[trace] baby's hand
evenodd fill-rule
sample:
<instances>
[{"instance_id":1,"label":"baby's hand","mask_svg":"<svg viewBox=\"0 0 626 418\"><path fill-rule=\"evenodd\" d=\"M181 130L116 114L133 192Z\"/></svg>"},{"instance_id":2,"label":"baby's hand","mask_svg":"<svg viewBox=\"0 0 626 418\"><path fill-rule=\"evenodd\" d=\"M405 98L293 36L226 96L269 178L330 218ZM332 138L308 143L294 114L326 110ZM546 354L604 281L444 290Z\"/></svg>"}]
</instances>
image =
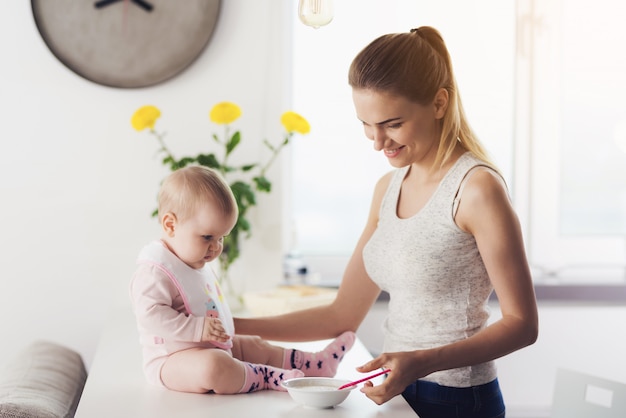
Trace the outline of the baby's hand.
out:
<instances>
[{"instance_id":1,"label":"baby's hand","mask_svg":"<svg viewBox=\"0 0 626 418\"><path fill-rule=\"evenodd\" d=\"M202 342L218 342L223 343L227 342L232 338L226 332L224 328L220 319L212 317L205 317L204 322L202 337Z\"/></svg>"}]
</instances>

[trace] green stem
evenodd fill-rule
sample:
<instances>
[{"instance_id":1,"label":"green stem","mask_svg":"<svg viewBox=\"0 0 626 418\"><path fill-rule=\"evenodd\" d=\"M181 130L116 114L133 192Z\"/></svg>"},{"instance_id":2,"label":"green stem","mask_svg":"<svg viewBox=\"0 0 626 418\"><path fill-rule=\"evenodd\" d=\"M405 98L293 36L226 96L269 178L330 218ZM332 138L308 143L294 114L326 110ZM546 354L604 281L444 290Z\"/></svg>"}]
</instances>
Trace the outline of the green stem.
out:
<instances>
[{"instance_id":1,"label":"green stem","mask_svg":"<svg viewBox=\"0 0 626 418\"><path fill-rule=\"evenodd\" d=\"M286 136L284 141L277 147L273 149L272 150L272 154L270 158L263 168L261 169L260 174L261 177L265 176L266 172L273 163L283 148L288 144L290 139L293 134L294 133L288 133Z\"/></svg>"},{"instance_id":2,"label":"green stem","mask_svg":"<svg viewBox=\"0 0 626 418\"><path fill-rule=\"evenodd\" d=\"M227 148L229 140L229 133L230 135L229 125L225 125L224 130L224 141L220 143L223 145L224 149L224 156L223 161L220 168L220 171L223 176L226 176L227 163L229 154L228 153Z\"/></svg>"},{"instance_id":3,"label":"green stem","mask_svg":"<svg viewBox=\"0 0 626 418\"><path fill-rule=\"evenodd\" d=\"M166 154L166 156L173 160L175 160L172 153L171 152L167 147L164 142L163 138L165 134L163 133L159 133L154 130L149 131L156 137L158 142L160 146L160 149L156 151L158 152L162 152Z\"/></svg>"}]
</instances>

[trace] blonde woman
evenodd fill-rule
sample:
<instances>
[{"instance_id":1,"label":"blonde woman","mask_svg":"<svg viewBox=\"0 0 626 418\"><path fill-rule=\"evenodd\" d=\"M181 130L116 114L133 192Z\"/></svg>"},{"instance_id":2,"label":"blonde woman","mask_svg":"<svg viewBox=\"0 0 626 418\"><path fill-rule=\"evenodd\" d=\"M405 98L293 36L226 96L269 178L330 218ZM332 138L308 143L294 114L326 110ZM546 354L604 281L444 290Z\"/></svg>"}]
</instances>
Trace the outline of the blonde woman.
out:
<instances>
[{"instance_id":1,"label":"blonde woman","mask_svg":"<svg viewBox=\"0 0 626 418\"><path fill-rule=\"evenodd\" d=\"M394 169L379 180L375 188L368 220L345 271L336 299L331 305L277 317L234 320L239 333L255 333L266 338L296 340L326 338L357 329L382 289L390 294L388 315L385 322L383 354L359 368L362 373L384 367L392 370L381 385L366 383L361 391L379 405L401 393L421 418L471 417L476 418L505 417L505 409L494 360L535 342L538 334L537 307L520 226L504 182L466 120L447 48L439 32L431 27L421 27L408 32L381 36L363 49L352 62L348 75L357 117L362 123L365 135ZM488 300L493 290L497 295L503 318L488 325Z\"/></svg>"}]
</instances>

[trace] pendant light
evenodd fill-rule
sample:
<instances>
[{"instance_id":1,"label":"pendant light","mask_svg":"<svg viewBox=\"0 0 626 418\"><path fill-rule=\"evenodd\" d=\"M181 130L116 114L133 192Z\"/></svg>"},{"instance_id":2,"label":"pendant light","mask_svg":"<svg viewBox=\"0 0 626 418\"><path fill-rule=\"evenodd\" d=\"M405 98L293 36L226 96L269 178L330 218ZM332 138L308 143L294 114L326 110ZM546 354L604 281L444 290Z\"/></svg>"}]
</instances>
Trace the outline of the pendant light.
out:
<instances>
[{"instance_id":1,"label":"pendant light","mask_svg":"<svg viewBox=\"0 0 626 418\"><path fill-rule=\"evenodd\" d=\"M298 13L300 19L305 25L310 26L316 29L322 26L324 26L331 22L334 16L333 0L299 0Z\"/></svg>"}]
</instances>

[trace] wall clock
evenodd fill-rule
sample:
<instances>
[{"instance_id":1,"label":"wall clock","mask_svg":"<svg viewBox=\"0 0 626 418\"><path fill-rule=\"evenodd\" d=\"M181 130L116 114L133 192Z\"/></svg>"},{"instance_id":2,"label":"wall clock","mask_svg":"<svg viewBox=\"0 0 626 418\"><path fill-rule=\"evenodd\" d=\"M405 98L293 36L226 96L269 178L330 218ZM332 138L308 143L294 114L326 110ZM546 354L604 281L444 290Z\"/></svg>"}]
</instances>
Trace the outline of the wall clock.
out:
<instances>
[{"instance_id":1,"label":"wall clock","mask_svg":"<svg viewBox=\"0 0 626 418\"><path fill-rule=\"evenodd\" d=\"M146 87L165 81L187 68L202 52L209 41L217 23L221 0L30 0L36 26L49 49L63 64L77 74L93 82L111 87L128 88Z\"/></svg>"}]
</instances>

